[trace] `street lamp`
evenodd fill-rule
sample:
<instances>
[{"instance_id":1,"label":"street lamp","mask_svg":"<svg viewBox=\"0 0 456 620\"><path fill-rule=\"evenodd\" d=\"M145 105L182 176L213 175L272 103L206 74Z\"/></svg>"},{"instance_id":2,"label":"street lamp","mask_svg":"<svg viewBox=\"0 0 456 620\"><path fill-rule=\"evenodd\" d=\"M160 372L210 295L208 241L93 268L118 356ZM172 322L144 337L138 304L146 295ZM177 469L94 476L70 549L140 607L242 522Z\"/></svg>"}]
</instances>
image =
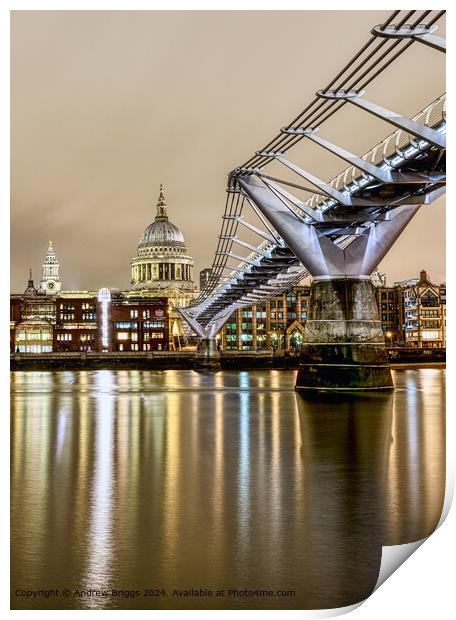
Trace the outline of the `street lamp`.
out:
<instances>
[{"instance_id":1,"label":"street lamp","mask_svg":"<svg viewBox=\"0 0 456 620\"><path fill-rule=\"evenodd\" d=\"M386 336L389 340L389 345L391 348L392 344L392 337L393 335L391 331L387 331L389 332L386 332Z\"/></svg>"}]
</instances>

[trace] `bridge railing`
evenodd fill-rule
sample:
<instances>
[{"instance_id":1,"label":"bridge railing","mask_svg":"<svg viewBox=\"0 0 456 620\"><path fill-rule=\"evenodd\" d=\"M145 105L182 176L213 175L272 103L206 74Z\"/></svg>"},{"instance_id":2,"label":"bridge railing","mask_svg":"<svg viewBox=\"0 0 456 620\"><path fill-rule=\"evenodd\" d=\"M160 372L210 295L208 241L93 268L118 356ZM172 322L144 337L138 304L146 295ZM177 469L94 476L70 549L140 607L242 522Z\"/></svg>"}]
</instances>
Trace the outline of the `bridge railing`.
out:
<instances>
[{"instance_id":1,"label":"bridge railing","mask_svg":"<svg viewBox=\"0 0 456 620\"><path fill-rule=\"evenodd\" d=\"M419 140L404 130L399 129L392 133L362 156L362 158L376 165L380 165L383 162L387 162L396 156L404 158L405 152L409 146L419 150ZM435 128L446 122L446 95L444 94L429 105L412 118L418 122L420 122L428 127ZM355 166L349 166L328 182L331 186L339 190L348 190L350 185L356 185L365 175L358 170ZM330 202L326 199L322 200L320 194L314 194L307 203L310 207L315 209L324 206Z\"/></svg>"}]
</instances>

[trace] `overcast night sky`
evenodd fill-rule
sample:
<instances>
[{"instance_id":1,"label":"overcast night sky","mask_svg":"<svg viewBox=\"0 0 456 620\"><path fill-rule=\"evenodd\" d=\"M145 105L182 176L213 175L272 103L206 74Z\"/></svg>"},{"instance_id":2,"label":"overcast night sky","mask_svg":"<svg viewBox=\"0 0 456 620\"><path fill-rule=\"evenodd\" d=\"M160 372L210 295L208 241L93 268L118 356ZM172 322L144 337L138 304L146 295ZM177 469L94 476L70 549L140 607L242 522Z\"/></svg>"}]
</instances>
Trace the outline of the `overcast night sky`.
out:
<instances>
[{"instance_id":1,"label":"overcast night sky","mask_svg":"<svg viewBox=\"0 0 456 620\"><path fill-rule=\"evenodd\" d=\"M153 220L160 182L164 184L170 220L182 229L197 271L211 265L224 208L227 172L248 159L306 106L319 88L323 88L368 38L371 27L384 21L390 11L214 12L192 11L17 11L12 13L11 52L11 160L12 291L24 291L30 265L37 283L40 279L40 269L50 238L54 242L64 289L96 290L103 286L124 288L130 285L130 260L135 254L140 233ZM416 43L368 88L365 98L411 117L445 91L445 76L440 53ZM445 280L445 198L422 208L380 266L391 282L417 275L425 267L435 283ZM347 105L324 126L324 136L361 155L394 130L391 126ZM314 149L304 159L290 158L325 180L345 168L342 161ZM444 34L444 20L439 21L439 34ZM426 76L426 88L420 88L421 76Z\"/></svg>"}]
</instances>

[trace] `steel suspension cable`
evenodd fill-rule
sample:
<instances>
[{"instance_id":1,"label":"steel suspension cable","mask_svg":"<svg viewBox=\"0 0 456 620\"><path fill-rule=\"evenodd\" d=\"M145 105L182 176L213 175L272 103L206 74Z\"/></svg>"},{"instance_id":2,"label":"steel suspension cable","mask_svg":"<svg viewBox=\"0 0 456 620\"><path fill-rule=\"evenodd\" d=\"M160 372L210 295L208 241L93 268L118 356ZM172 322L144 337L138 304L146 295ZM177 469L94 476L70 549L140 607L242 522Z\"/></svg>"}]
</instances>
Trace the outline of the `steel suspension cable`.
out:
<instances>
[{"instance_id":1,"label":"steel suspension cable","mask_svg":"<svg viewBox=\"0 0 456 620\"><path fill-rule=\"evenodd\" d=\"M392 42L384 38L367 57L363 59L362 64L354 69L334 90L341 90L351 78L362 69L367 61L372 59L383 47L389 43L389 48L366 69L346 90L360 90L374 79L414 42L399 39ZM308 126L315 126L317 122L321 124L329 118L347 102L341 101L329 101L315 98L300 115L293 120L286 128L297 126L302 127L306 122ZM290 148L304 137L279 134L263 148L264 151L268 149L275 150ZM345 73L347 69L353 65L353 60L359 58L378 37L373 36L335 78L330 82L329 86L333 86L337 79ZM402 42L403 46L392 58L390 62L386 62L365 82L360 85L357 83L366 76ZM265 156L254 156L241 167L256 166L261 162L262 167L274 160ZM410 11L396 24L396 28L403 26L417 11ZM418 24L433 11L425 11L411 24L412 29ZM385 28L401 11L395 11L381 27ZM428 27L441 18L445 11L441 11L428 23ZM310 113L306 117L302 118L306 111ZM316 104L318 109L310 111ZM315 116L318 111L319 115Z\"/></svg>"}]
</instances>

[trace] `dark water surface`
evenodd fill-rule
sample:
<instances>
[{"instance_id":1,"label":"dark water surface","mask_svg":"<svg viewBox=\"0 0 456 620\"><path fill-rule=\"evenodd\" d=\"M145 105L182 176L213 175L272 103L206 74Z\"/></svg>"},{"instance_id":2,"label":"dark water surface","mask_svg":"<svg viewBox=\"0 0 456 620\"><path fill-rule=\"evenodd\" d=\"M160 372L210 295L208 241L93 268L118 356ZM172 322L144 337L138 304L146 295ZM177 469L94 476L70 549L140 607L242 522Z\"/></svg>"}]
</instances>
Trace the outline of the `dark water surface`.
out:
<instances>
[{"instance_id":1,"label":"dark water surface","mask_svg":"<svg viewBox=\"0 0 456 620\"><path fill-rule=\"evenodd\" d=\"M212 376L183 371L13 372L12 380L12 607L17 609L108 608L156 609L235 608L325 608L349 605L367 597L375 586L381 559L381 547L416 541L430 534L437 525L443 505L445 474L444 390L445 370L428 368L393 371L396 391L391 394L310 399L293 392L295 371L221 372ZM58 595L27 597L21 592L54 588ZM213 596L176 594L175 590L212 589ZM229 594L234 589L273 591L275 595ZM114 589L124 591L116 596L104 594Z\"/></svg>"}]
</instances>

